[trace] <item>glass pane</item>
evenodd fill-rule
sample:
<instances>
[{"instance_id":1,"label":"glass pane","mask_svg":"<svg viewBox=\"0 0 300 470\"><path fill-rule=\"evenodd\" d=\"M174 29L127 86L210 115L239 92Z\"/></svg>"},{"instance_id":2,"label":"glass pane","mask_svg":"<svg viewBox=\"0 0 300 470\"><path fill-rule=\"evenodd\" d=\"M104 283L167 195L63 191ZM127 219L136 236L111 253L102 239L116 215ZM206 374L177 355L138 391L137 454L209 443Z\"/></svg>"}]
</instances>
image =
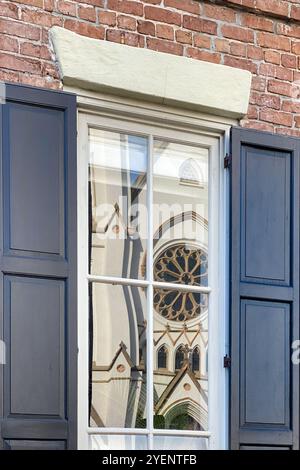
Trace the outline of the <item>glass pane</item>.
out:
<instances>
[{"instance_id":1,"label":"glass pane","mask_svg":"<svg viewBox=\"0 0 300 470\"><path fill-rule=\"evenodd\" d=\"M204 431L208 430L208 377L207 362L208 340L208 294L186 293L168 289L154 289L154 296L154 396L154 427L158 429L193 430Z\"/></svg>"},{"instance_id":2,"label":"glass pane","mask_svg":"<svg viewBox=\"0 0 300 470\"><path fill-rule=\"evenodd\" d=\"M89 129L89 163L90 245L90 273L96 275L103 275L130 278L143 278L145 274L145 241L147 237L146 190L146 178L148 143L147 138L96 129Z\"/></svg>"},{"instance_id":3,"label":"glass pane","mask_svg":"<svg viewBox=\"0 0 300 470\"><path fill-rule=\"evenodd\" d=\"M208 450L208 438L196 437L171 436L170 436L154 436L153 445L154 443L154 450Z\"/></svg>"},{"instance_id":4,"label":"glass pane","mask_svg":"<svg viewBox=\"0 0 300 470\"><path fill-rule=\"evenodd\" d=\"M154 223L154 280L159 281L204 286L208 284L208 189L209 157L207 149L174 143L156 140L154 144L154 178L153 182L154 194L154 211L153 215Z\"/></svg>"},{"instance_id":5,"label":"glass pane","mask_svg":"<svg viewBox=\"0 0 300 470\"><path fill-rule=\"evenodd\" d=\"M147 437L142 435L135 436L133 435L93 435L90 437L91 441L91 446L92 450L147 450Z\"/></svg>"},{"instance_id":6,"label":"glass pane","mask_svg":"<svg viewBox=\"0 0 300 470\"><path fill-rule=\"evenodd\" d=\"M129 286L96 284L90 284L90 391L91 395L90 418L90 426L96 427L139 428L146 428L146 293L145 289Z\"/></svg>"}]
</instances>

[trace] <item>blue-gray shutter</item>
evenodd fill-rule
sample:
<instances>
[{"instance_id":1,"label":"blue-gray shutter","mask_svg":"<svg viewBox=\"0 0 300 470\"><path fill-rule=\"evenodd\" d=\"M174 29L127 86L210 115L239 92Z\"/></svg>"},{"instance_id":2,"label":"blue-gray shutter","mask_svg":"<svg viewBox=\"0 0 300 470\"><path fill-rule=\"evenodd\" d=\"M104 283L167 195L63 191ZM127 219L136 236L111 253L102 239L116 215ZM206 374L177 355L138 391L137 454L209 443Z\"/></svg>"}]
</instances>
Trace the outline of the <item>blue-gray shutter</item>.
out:
<instances>
[{"instance_id":1,"label":"blue-gray shutter","mask_svg":"<svg viewBox=\"0 0 300 470\"><path fill-rule=\"evenodd\" d=\"M291 138L233 127L232 134L231 190L231 397L230 429L232 449L299 449L299 366L291 363L292 341L299 338L299 214L300 210L299 181L300 139Z\"/></svg>"},{"instance_id":2,"label":"blue-gray shutter","mask_svg":"<svg viewBox=\"0 0 300 470\"><path fill-rule=\"evenodd\" d=\"M6 88L6 103L1 106L0 139L1 174L0 179L0 325L1 337L6 343L6 364L0 366L0 416L1 420L0 447L7 449L59 449L76 448L77 368L77 321L76 204L76 97L70 94L8 84Z\"/></svg>"}]
</instances>

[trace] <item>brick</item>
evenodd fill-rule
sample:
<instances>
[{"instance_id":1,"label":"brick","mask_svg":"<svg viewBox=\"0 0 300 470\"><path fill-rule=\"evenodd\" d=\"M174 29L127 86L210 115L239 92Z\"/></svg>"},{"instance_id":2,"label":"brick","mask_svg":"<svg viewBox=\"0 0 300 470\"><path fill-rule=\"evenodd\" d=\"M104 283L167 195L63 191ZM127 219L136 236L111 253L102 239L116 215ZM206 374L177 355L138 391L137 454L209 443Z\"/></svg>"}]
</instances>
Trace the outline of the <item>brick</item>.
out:
<instances>
[{"instance_id":1,"label":"brick","mask_svg":"<svg viewBox=\"0 0 300 470\"><path fill-rule=\"evenodd\" d=\"M110 12L101 11L98 15L98 19L100 24L105 24L109 26L115 26L116 24L116 13L114 12Z\"/></svg>"},{"instance_id":2,"label":"brick","mask_svg":"<svg viewBox=\"0 0 300 470\"><path fill-rule=\"evenodd\" d=\"M294 119L295 127L299 128L300 126L300 115L298 116L294 116Z\"/></svg>"},{"instance_id":3,"label":"brick","mask_svg":"<svg viewBox=\"0 0 300 470\"><path fill-rule=\"evenodd\" d=\"M44 0L44 8L46 11L53 12L55 9L55 0Z\"/></svg>"},{"instance_id":4,"label":"brick","mask_svg":"<svg viewBox=\"0 0 300 470\"><path fill-rule=\"evenodd\" d=\"M292 45L292 52L295 54L300 55L300 41L296 42L293 42Z\"/></svg>"},{"instance_id":5,"label":"brick","mask_svg":"<svg viewBox=\"0 0 300 470\"><path fill-rule=\"evenodd\" d=\"M291 101L287 100L284 100L282 103L282 110L287 112L300 114L300 103L298 102Z\"/></svg>"},{"instance_id":6,"label":"brick","mask_svg":"<svg viewBox=\"0 0 300 470\"><path fill-rule=\"evenodd\" d=\"M59 72L56 66L55 65L48 62L42 62L41 67L42 76L47 76L55 79L59 79Z\"/></svg>"},{"instance_id":7,"label":"brick","mask_svg":"<svg viewBox=\"0 0 300 470\"><path fill-rule=\"evenodd\" d=\"M281 111L266 109L262 109L260 112L260 119L263 121L271 122L272 123L281 125L291 127L293 123L293 117L290 113L286 113Z\"/></svg>"},{"instance_id":8,"label":"brick","mask_svg":"<svg viewBox=\"0 0 300 470\"><path fill-rule=\"evenodd\" d=\"M246 56L246 45L238 42L231 42L230 45L230 53L235 56L239 56L244 57Z\"/></svg>"},{"instance_id":9,"label":"brick","mask_svg":"<svg viewBox=\"0 0 300 470\"><path fill-rule=\"evenodd\" d=\"M152 38L147 38L147 46L148 48L156 51L168 53L178 55L182 55L183 53L183 46L174 42L169 42L169 41Z\"/></svg>"},{"instance_id":10,"label":"brick","mask_svg":"<svg viewBox=\"0 0 300 470\"><path fill-rule=\"evenodd\" d=\"M194 33L194 46L199 48L210 49L211 47L211 38L208 36L201 34Z\"/></svg>"},{"instance_id":11,"label":"brick","mask_svg":"<svg viewBox=\"0 0 300 470\"><path fill-rule=\"evenodd\" d=\"M41 35L39 27L18 22L4 19L0 19L0 33L22 37L27 38L25 39L39 40Z\"/></svg>"},{"instance_id":12,"label":"brick","mask_svg":"<svg viewBox=\"0 0 300 470\"><path fill-rule=\"evenodd\" d=\"M281 57L281 63L283 67L292 68L296 69L297 67L297 61L296 56L289 54L282 54Z\"/></svg>"},{"instance_id":13,"label":"brick","mask_svg":"<svg viewBox=\"0 0 300 470\"><path fill-rule=\"evenodd\" d=\"M265 61L270 63L279 65L281 60L281 55L279 52L271 50L266 50L264 54Z\"/></svg>"},{"instance_id":14,"label":"brick","mask_svg":"<svg viewBox=\"0 0 300 470\"><path fill-rule=\"evenodd\" d=\"M172 26L161 24L157 24L156 27L156 36L159 38L171 40L174 40L174 30Z\"/></svg>"},{"instance_id":15,"label":"brick","mask_svg":"<svg viewBox=\"0 0 300 470\"><path fill-rule=\"evenodd\" d=\"M243 127L244 127L261 131L272 132L274 132L274 126L271 124L266 123L257 121L249 121L247 120L243 122Z\"/></svg>"},{"instance_id":16,"label":"brick","mask_svg":"<svg viewBox=\"0 0 300 470\"><path fill-rule=\"evenodd\" d=\"M92 6L79 6L78 9L78 14L79 18L92 22L96 22L96 11L94 7Z\"/></svg>"},{"instance_id":17,"label":"brick","mask_svg":"<svg viewBox=\"0 0 300 470\"><path fill-rule=\"evenodd\" d=\"M222 28L222 33L224 37L231 39L235 39L244 42L249 43L253 43L254 41L254 35L253 31L249 30L250 29L243 28L236 26L224 25Z\"/></svg>"},{"instance_id":18,"label":"brick","mask_svg":"<svg viewBox=\"0 0 300 470\"><path fill-rule=\"evenodd\" d=\"M287 1L283 0L256 0L255 5L256 8L261 10L265 12L270 12L270 13L279 15L284 17L289 16L289 5Z\"/></svg>"},{"instance_id":19,"label":"brick","mask_svg":"<svg viewBox=\"0 0 300 470\"><path fill-rule=\"evenodd\" d=\"M288 136L299 137L300 137L300 131L296 129L293 129L285 127L277 128L276 126L275 131L276 133Z\"/></svg>"},{"instance_id":20,"label":"brick","mask_svg":"<svg viewBox=\"0 0 300 470\"><path fill-rule=\"evenodd\" d=\"M22 11L22 13L21 17L24 22L31 23L35 25L38 25L43 26L49 28L55 25L60 26L64 25L63 24L63 18L60 16L55 16L49 13L43 11L33 10L31 10L27 9Z\"/></svg>"},{"instance_id":21,"label":"brick","mask_svg":"<svg viewBox=\"0 0 300 470\"><path fill-rule=\"evenodd\" d=\"M48 48L44 45L39 45L33 44L29 42L25 42L20 44L20 54L38 58L40 58L46 60L51 60L51 55Z\"/></svg>"},{"instance_id":22,"label":"brick","mask_svg":"<svg viewBox=\"0 0 300 470\"><path fill-rule=\"evenodd\" d=\"M261 107L266 107L275 109L279 110L281 105L281 100L279 96L274 95L266 93L261 93L253 92L251 93L250 102L251 104L260 106Z\"/></svg>"},{"instance_id":23,"label":"brick","mask_svg":"<svg viewBox=\"0 0 300 470\"><path fill-rule=\"evenodd\" d=\"M181 30L176 30L175 37L176 35L176 41L183 44L192 44L192 33L190 32L185 31Z\"/></svg>"},{"instance_id":24,"label":"brick","mask_svg":"<svg viewBox=\"0 0 300 470\"><path fill-rule=\"evenodd\" d=\"M215 43L215 47L216 51L225 53L229 53L230 51L230 43L228 40L216 38L214 41Z\"/></svg>"},{"instance_id":25,"label":"brick","mask_svg":"<svg viewBox=\"0 0 300 470\"><path fill-rule=\"evenodd\" d=\"M148 21L138 20L137 31L142 34L148 35L155 36L155 24L152 22Z\"/></svg>"},{"instance_id":26,"label":"brick","mask_svg":"<svg viewBox=\"0 0 300 470\"><path fill-rule=\"evenodd\" d=\"M205 3L203 13L204 11L204 16L226 22L236 22L236 13L233 9L227 8L212 4L206 4Z\"/></svg>"},{"instance_id":27,"label":"brick","mask_svg":"<svg viewBox=\"0 0 300 470\"><path fill-rule=\"evenodd\" d=\"M266 86L267 82L265 78L258 76L253 76L252 79L252 90L256 90L262 92L263 92L266 90Z\"/></svg>"},{"instance_id":28,"label":"brick","mask_svg":"<svg viewBox=\"0 0 300 470\"><path fill-rule=\"evenodd\" d=\"M181 16L179 13L171 11L161 8L150 6L145 6L145 19L148 19L157 21L170 24L174 24L180 26L181 24Z\"/></svg>"},{"instance_id":29,"label":"brick","mask_svg":"<svg viewBox=\"0 0 300 470\"><path fill-rule=\"evenodd\" d=\"M293 88L291 84L276 80L269 80L267 87L269 92L285 96L291 97L293 94Z\"/></svg>"},{"instance_id":30,"label":"brick","mask_svg":"<svg viewBox=\"0 0 300 470\"><path fill-rule=\"evenodd\" d=\"M208 62L217 63L221 63L221 54L207 51L200 50L195 48L189 47L187 50L187 56L194 59L202 60Z\"/></svg>"},{"instance_id":31,"label":"brick","mask_svg":"<svg viewBox=\"0 0 300 470\"><path fill-rule=\"evenodd\" d=\"M257 107L249 104L247 114L248 119L258 119L259 115L259 112Z\"/></svg>"},{"instance_id":32,"label":"brick","mask_svg":"<svg viewBox=\"0 0 300 470\"><path fill-rule=\"evenodd\" d=\"M0 3L0 16L8 17L16 19L18 19L18 7L15 5L11 3Z\"/></svg>"},{"instance_id":33,"label":"brick","mask_svg":"<svg viewBox=\"0 0 300 470\"><path fill-rule=\"evenodd\" d=\"M197 1L187 0L164 0L164 3L165 7L169 7L189 12L195 14L200 14L200 6L198 2Z\"/></svg>"},{"instance_id":34,"label":"brick","mask_svg":"<svg viewBox=\"0 0 300 470\"><path fill-rule=\"evenodd\" d=\"M214 22L209 20L204 20L200 18L189 16L184 15L183 18L183 27L194 31L203 32L209 34L216 35L217 33L217 23Z\"/></svg>"},{"instance_id":35,"label":"brick","mask_svg":"<svg viewBox=\"0 0 300 470\"><path fill-rule=\"evenodd\" d=\"M76 16L76 4L68 1L62 0L58 0L57 5L57 11L63 14L63 15L72 16Z\"/></svg>"},{"instance_id":36,"label":"brick","mask_svg":"<svg viewBox=\"0 0 300 470\"><path fill-rule=\"evenodd\" d=\"M84 0L83 3L91 5L98 7L104 7L104 4L105 0Z\"/></svg>"},{"instance_id":37,"label":"brick","mask_svg":"<svg viewBox=\"0 0 300 470\"><path fill-rule=\"evenodd\" d=\"M285 37L274 34L263 32L258 32L257 35L257 44L260 46L268 48L281 50L285 51L290 52L291 48L291 44L290 39Z\"/></svg>"},{"instance_id":38,"label":"brick","mask_svg":"<svg viewBox=\"0 0 300 470\"><path fill-rule=\"evenodd\" d=\"M126 0L108 0L107 3L107 7L109 10L118 11L123 13L130 14L136 16L143 16L143 11L144 7L142 3L136 1Z\"/></svg>"},{"instance_id":39,"label":"brick","mask_svg":"<svg viewBox=\"0 0 300 470\"><path fill-rule=\"evenodd\" d=\"M19 82L25 84L37 87L56 89L57 90L61 88L61 84L59 80L56 80L51 77L47 76L48 77L42 77L35 75L23 73L19 73Z\"/></svg>"},{"instance_id":40,"label":"brick","mask_svg":"<svg viewBox=\"0 0 300 470\"><path fill-rule=\"evenodd\" d=\"M9 36L0 34L0 50L5 51L14 52L18 52L18 41L15 39Z\"/></svg>"},{"instance_id":41,"label":"brick","mask_svg":"<svg viewBox=\"0 0 300 470\"><path fill-rule=\"evenodd\" d=\"M124 15L119 15L117 19L117 24L119 28L128 30L135 31L137 26L137 22L135 18Z\"/></svg>"},{"instance_id":42,"label":"brick","mask_svg":"<svg viewBox=\"0 0 300 470\"><path fill-rule=\"evenodd\" d=\"M67 29L69 29L81 35L97 39L104 39L105 34L105 30L103 26L96 25L92 25L88 23L81 22L75 21L72 19L66 19L64 26Z\"/></svg>"},{"instance_id":43,"label":"brick","mask_svg":"<svg viewBox=\"0 0 300 470\"><path fill-rule=\"evenodd\" d=\"M241 23L244 26L254 29L266 31L271 32L274 30L274 23L272 20L264 18L264 17L253 14L242 14Z\"/></svg>"},{"instance_id":44,"label":"brick","mask_svg":"<svg viewBox=\"0 0 300 470\"><path fill-rule=\"evenodd\" d=\"M19 73L3 69L2 71L0 68L0 80L6 82L18 82L19 80Z\"/></svg>"},{"instance_id":45,"label":"brick","mask_svg":"<svg viewBox=\"0 0 300 470\"><path fill-rule=\"evenodd\" d=\"M247 56L249 59L258 60L263 60L264 56L263 50L260 48L256 46L252 45L248 45L247 48Z\"/></svg>"},{"instance_id":46,"label":"brick","mask_svg":"<svg viewBox=\"0 0 300 470\"><path fill-rule=\"evenodd\" d=\"M274 64L270 64L262 63L259 67L259 74L265 76L271 77L275 77L276 75L276 67Z\"/></svg>"},{"instance_id":47,"label":"brick","mask_svg":"<svg viewBox=\"0 0 300 470\"><path fill-rule=\"evenodd\" d=\"M282 67L276 66L275 77L281 80L289 81L292 82L293 80L293 71L284 67Z\"/></svg>"},{"instance_id":48,"label":"brick","mask_svg":"<svg viewBox=\"0 0 300 470\"><path fill-rule=\"evenodd\" d=\"M43 0L14 0L15 3L19 3L36 7L43 8Z\"/></svg>"},{"instance_id":49,"label":"brick","mask_svg":"<svg viewBox=\"0 0 300 470\"><path fill-rule=\"evenodd\" d=\"M107 30L106 34L106 38L108 41L115 42L128 45L130 46L137 47L140 45L140 38L138 34L130 32L125 31L113 30Z\"/></svg>"},{"instance_id":50,"label":"brick","mask_svg":"<svg viewBox=\"0 0 300 470\"><path fill-rule=\"evenodd\" d=\"M300 20L300 6L292 5L290 15L291 18L295 20Z\"/></svg>"},{"instance_id":51,"label":"brick","mask_svg":"<svg viewBox=\"0 0 300 470\"><path fill-rule=\"evenodd\" d=\"M277 23L276 29L276 33L279 35L282 35L294 38L300 38L300 29L298 24L291 24L281 23Z\"/></svg>"},{"instance_id":52,"label":"brick","mask_svg":"<svg viewBox=\"0 0 300 470\"><path fill-rule=\"evenodd\" d=\"M6 68L6 69L18 71L29 72L37 74L41 71L41 65L40 61L36 61L32 59L22 58L14 55L8 54L0 53L0 67Z\"/></svg>"},{"instance_id":53,"label":"brick","mask_svg":"<svg viewBox=\"0 0 300 470\"><path fill-rule=\"evenodd\" d=\"M250 71L251 72L255 74L257 74L258 69L257 65L250 60L242 58L234 57L226 55L224 58L224 64L232 67L239 68Z\"/></svg>"}]
</instances>

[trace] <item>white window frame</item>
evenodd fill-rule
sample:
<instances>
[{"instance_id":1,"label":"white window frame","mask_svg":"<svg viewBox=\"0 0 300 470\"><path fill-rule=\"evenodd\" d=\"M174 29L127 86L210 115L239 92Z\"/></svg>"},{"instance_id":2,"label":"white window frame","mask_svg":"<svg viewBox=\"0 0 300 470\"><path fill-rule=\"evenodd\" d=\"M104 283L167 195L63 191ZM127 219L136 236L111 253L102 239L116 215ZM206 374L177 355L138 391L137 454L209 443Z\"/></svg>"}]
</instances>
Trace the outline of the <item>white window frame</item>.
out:
<instances>
[{"instance_id":1,"label":"white window frame","mask_svg":"<svg viewBox=\"0 0 300 470\"><path fill-rule=\"evenodd\" d=\"M223 366L223 357L228 351L229 326L228 317L228 302L229 276L228 262L229 240L228 209L229 205L228 176L224 168L224 156L229 150L230 126L238 124L235 120L202 114L195 112L111 96L84 92L79 90L69 89L78 94L78 307L78 449L90 449L90 436L99 434L112 435L148 435L148 448L153 449L153 435L175 436L200 436L207 437L209 441L209 449L228 449L228 417L229 411L228 372ZM153 400L153 351L152 332L153 328L152 315L148 315L147 342L148 353L147 382L147 429L127 428L92 428L88 426L88 340L88 283L92 281L111 284L124 284L138 286L148 286L147 309L151 313L153 287L165 286L164 283L153 282L151 265L153 256L153 246L150 242L152 231L152 210L148 211L148 223L150 230L147 246L148 280L125 279L103 276L92 276L88 274L88 127L104 128L120 132L149 136L149 156L147 181L148 207L152 207L152 163L151 159L153 139L157 138L207 147L210 156L209 197L209 288L175 285L177 290L209 292L209 343L208 403L209 431L153 430L153 410L151 404ZM210 312L219 312L215 316Z\"/></svg>"}]
</instances>

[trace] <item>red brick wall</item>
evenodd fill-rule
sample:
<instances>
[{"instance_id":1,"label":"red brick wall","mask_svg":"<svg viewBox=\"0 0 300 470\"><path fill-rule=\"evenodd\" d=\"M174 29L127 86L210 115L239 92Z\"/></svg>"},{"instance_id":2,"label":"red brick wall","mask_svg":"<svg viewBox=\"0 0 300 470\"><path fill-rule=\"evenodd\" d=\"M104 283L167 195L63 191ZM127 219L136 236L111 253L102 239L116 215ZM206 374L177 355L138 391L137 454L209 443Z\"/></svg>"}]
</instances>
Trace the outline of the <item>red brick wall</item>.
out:
<instances>
[{"instance_id":1,"label":"red brick wall","mask_svg":"<svg viewBox=\"0 0 300 470\"><path fill-rule=\"evenodd\" d=\"M252 91L248 115L242 122L244 126L300 136L300 0L204 0L75 0L0 0L0 80L26 83L42 87L59 88L61 83L49 39L48 30L55 24L87 36L165 52L250 70L253 75Z\"/></svg>"}]
</instances>

